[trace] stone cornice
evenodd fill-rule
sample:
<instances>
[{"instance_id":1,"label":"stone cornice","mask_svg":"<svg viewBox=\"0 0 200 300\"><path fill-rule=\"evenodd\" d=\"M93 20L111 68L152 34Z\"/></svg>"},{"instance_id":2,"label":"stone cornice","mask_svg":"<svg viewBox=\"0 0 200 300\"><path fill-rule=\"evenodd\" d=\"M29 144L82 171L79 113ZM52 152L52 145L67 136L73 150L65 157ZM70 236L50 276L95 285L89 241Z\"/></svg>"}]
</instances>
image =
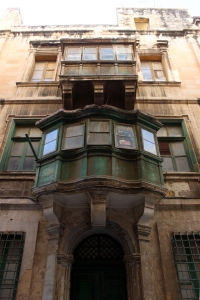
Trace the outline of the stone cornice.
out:
<instances>
[{"instance_id":1,"label":"stone cornice","mask_svg":"<svg viewBox=\"0 0 200 300\"><path fill-rule=\"evenodd\" d=\"M40 128L41 128L50 123L61 119L74 120L76 120L85 117L97 116L109 117L109 118L113 117L128 121L134 121L142 119L148 121L150 121L155 126L159 128L161 124L155 117L149 114L143 112L139 110L127 111L111 106L107 105L98 106L96 105L89 105L82 109L72 110L67 110L61 109L39 121L35 124Z\"/></svg>"}]
</instances>

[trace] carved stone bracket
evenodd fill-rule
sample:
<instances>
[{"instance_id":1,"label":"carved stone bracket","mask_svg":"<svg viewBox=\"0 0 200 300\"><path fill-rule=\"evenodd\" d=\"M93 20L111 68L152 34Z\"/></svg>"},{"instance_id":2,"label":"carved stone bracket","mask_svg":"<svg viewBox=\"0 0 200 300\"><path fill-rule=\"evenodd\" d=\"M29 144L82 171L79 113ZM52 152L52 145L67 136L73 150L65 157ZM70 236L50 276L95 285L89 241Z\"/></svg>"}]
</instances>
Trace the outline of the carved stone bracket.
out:
<instances>
[{"instance_id":1,"label":"carved stone bracket","mask_svg":"<svg viewBox=\"0 0 200 300\"><path fill-rule=\"evenodd\" d=\"M94 104L98 105L99 106L103 105L104 103L104 81L93 81L94 91Z\"/></svg>"},{"instance_id":2,"label":"carved stone bracket","mask_svg":"<svg viewBox=\"0 0 200 300\"><path fill-rule=\"evenodd\" d=\"M151 197L145 196L144 209L143 215L141 216L137 225L138 231L138 236L139 240L142 240L148 242L151 231L151 227L149 226L149 222L153 215L154 211L154 199Z\"/></svg>"},{"instance_id":3,"label":"carved stone bracket","mask_svg":"<svg viewBox=\"0 0 200 300\"><path fill-rule=\"evenodd\" d=\"M72 95L73 83L71 82L65 82L63 83L62 81L61 88L62 86L62 91L64 103L64 108L69 110L73 109Z\"/></svg>"},{"instance_id":4,"label":"carved stone bracket","mask_svg":"<svg viewBox=\"0 0 200 300\"><path fill-rule=\"evenodd\" d=\"M74 261L74 259L73 255L61 254L57 254L57 260L58 264L60 264L64 267L71 267Z\"/></svg>"},{"instance_id":5,"label":"carved stone bracket","mask_svg":"<svg viewBox=\"0 0 200 300\"><path fill-rule=\"evenodd\" d=\"M91 202L91 222L92 226L106 226L106 208L107 192L99 191L95 191L97 192L89 192L88 194L90 198Z\"/></svg>"},{"instance_id":6,"label":"carved stone bracket","mask_svg":"<svg viewBox=\"0 0 200 300\"><path fill-rule=\"evenodd\" d=\"M135 267L135 265L140 263L140 255L139 253L135 253L131 255L125 255L124 257L124 261L131 267Z\"/></svg>"}]
</instances>

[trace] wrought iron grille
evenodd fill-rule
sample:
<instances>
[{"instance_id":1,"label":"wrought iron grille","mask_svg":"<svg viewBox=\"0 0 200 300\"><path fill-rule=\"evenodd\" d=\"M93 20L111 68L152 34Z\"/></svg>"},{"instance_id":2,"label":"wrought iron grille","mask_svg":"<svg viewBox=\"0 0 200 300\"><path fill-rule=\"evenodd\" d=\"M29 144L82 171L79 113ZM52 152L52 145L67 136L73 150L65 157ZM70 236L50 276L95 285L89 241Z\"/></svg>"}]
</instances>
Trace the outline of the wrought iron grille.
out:
<instances>
[{"instance_id":1,"label":"wrought iron grille","mask_svg":"<svg viewBox=\"0 0 200 300\"><path fill-rule=\"evenodd\" d=\"M172 242L174 258L179 288L182 300L200 300L200 233L186 234L178 234L174 233L172 238Z\"/></svg>"},{"instance_id":2,"label":"wrought iron grille","mask_svg":"<svg viewBox=\"0 0 200 300\"><path fill-rule=\"evenodd\" d=\"M14 233L10 234L0 233L0 300L12 300L16 298L16 294L18 281L19 277L21 263L23 251L24 243L24 233Z\"/></svg>"},{"instance_id":3,"label":"wrought iron grille","mask_svg":"<svg viewBox=\"0 0 200 300\"><path fill-rule=\"evenodd\" d=\"M115 240L109 236L105 235L93 235L83 240L78 246L75 250L74 254L74 258L77 259L90 259L109 260L118 260L118 259L122 260L124 255L122 247Z\"/></svg>"}]
</instances>

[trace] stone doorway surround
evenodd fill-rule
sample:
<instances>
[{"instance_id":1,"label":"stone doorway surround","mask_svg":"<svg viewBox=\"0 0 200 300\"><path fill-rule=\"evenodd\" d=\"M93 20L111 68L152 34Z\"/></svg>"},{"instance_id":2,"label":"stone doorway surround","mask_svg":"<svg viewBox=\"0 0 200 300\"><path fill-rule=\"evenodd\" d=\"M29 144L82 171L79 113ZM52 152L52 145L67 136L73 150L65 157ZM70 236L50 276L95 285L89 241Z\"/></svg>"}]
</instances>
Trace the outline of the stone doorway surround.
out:
<instances>
[{"instance_id":1,"label":"stone doorway surround","mask_svg":"<svg viewBox=\"0 0 200 300\"><path fill-rule=\"evenodd\" d=\"M149 256L149 241L151 230L149 222L153 215L154 211L154 205L163 195L151 191L134 194L123 194L99 189L95 191L94 190L75 194L58 193L42 195L38 199L43 205L44 214L49 222L47 229L49 236L49 243L45 278L43 292L43 300L70 300L71 268L74 260L73 255L74 250L79 243L88 236L95 234L105 234L110 236L117 240L124 250L124 261L126 266L127 290L128 300L140 300L153 299L155 294L153 288L153 276L151 276L151 260Z\"/></svg>"}]
</instances>

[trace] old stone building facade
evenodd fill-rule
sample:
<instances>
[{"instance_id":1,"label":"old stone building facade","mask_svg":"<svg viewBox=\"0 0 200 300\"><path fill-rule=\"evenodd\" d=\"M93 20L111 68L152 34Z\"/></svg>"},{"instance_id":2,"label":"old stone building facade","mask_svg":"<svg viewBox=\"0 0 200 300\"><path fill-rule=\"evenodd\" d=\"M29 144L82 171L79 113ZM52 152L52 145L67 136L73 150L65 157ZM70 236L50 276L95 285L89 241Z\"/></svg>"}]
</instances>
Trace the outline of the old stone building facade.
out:
<instances>
[{"instance_id":1,"label":"old stone building facade","mask_svg":"<svg viewBox=\"0 0 200 300\"><path fill-rule=\"evenodd\" d=\"M200 187L199 183L200 143L199 133L200 121L200 17L191 18L185 9L154 9L118 8L117 13L117 25L23 26L19 9L8 9L7 13L0 21L0 216L0 299L35 300L176 300L199 300L200 286Z\"/></svg>"}]
</instances>

